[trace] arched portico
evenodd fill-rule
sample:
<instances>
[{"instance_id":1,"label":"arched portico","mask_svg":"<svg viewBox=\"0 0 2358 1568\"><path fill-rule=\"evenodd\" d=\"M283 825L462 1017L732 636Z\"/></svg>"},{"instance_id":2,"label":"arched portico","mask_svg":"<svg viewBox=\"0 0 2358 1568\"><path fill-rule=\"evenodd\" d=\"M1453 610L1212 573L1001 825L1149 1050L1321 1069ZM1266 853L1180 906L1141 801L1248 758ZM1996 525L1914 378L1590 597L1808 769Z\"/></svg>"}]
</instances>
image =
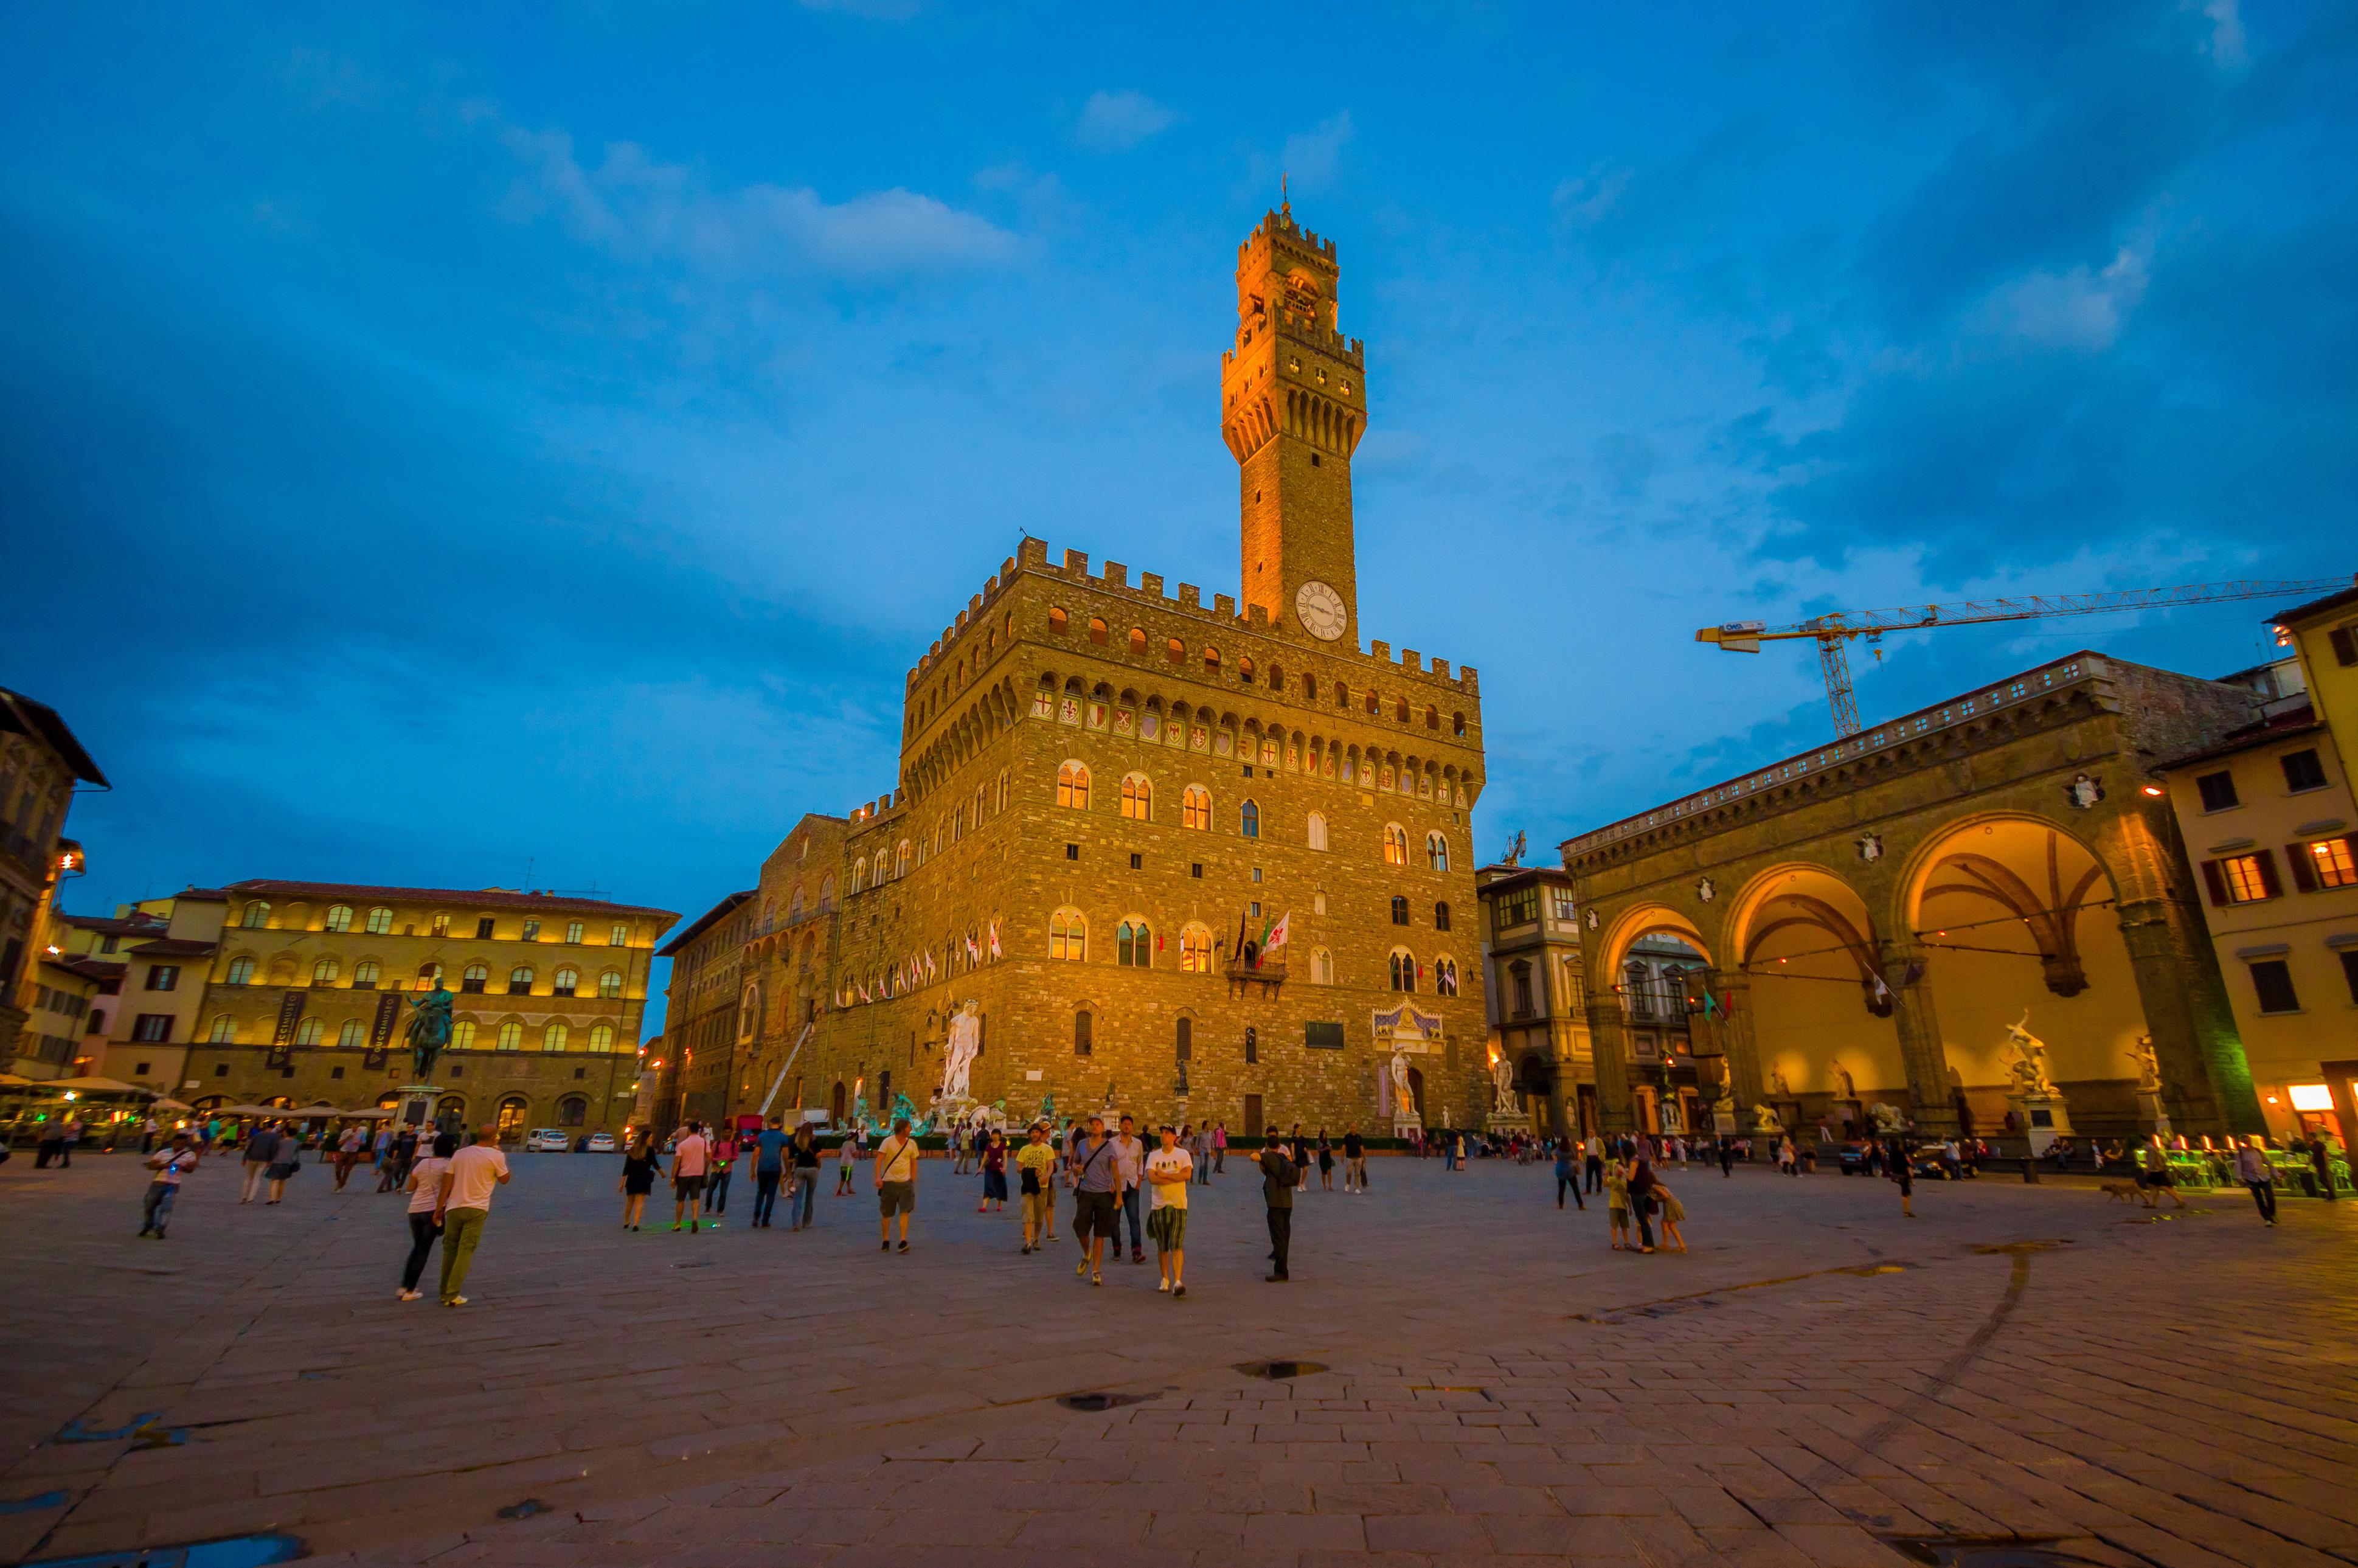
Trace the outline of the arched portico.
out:
<instances>
[{"instance_id":1,"label":"arched portico","mask_svg":"<svg viewBox=\"0 0 2358 1568\"><path fill-rule=\"evenodd\" d=\"M1902 1031L1909 987L1895 983L1886 958L1887 925L1876 918L1866 895L1848 880L1820 863L1789 860L1758 872L1732 902L1728 923L1732 968L1726 987L1731 1016L1739 1016L1760 1098L1786 1127L1798 1131L1822 1123L1840 1137L1862 1134L1877 1102L1913 1108L1922 1103ZM1739 1102L1748 1126L1753 1099Z\"/></svg>"}]
</instances>

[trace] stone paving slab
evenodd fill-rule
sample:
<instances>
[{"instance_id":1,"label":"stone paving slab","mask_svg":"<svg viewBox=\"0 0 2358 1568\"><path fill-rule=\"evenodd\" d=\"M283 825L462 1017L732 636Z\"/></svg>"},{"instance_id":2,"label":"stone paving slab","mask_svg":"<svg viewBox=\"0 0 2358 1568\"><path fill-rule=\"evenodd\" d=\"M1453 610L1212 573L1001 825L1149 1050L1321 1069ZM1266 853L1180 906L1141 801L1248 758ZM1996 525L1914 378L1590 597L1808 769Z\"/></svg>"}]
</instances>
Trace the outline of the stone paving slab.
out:
<instances>
[{"instance_id":1,"label":"stone paving slab","mask_svg":"<svg viewBox=\"0 0 2358 1568\"><path fill-rule=\"evenodd\" d=\"M1375 1195L1303 1194L1292 1284L1266 1285L1258 1186L1238 1173L1195 1191L1187 1300L1155 1293L1152 1268L1110 1263L1102 1289L1074 1277L1072 1242L1024 1258L1013 1215L976 1215L971 1183L928 1161L914 1252L880 1254L870 1200L824 1198L812 1233L749 1230L750 1192L717 1232L621 1231L611 1157L517 1156L460 1310L392 1299L406 1237L397 1200L303 1174L277 1209L235 1203L233 1171L201 1170L186 1189L168 1243L135 1240L136 1165L93 1156L66 1173L0 1167L0 1216L19 1286L0 1307L16 1375L0 1397L1 1561L38 1560L277 1529L303 1537L318 1560L366 1563L1359 1563L1901 1564L1900 1537L2038 1537L2093 1563L2358 1563L2358 1369L2346 1280L2358 1206L2291 1203L2273 1232L2223 1194L2158 1224L2072 1184L1920 1184L1911 1222L1882 1182L1674 1171L1693 1252L1640 1257L1608 1250L1602 1211L1556 1211L1547 1168L1386 1162ZM1237 1368L1270 1357L1324 1363L1325 1371L1269 1382ZM1141 1396L1099 1413L1055 1402L1082 1390Z\"/></svg>"}]
</instances>

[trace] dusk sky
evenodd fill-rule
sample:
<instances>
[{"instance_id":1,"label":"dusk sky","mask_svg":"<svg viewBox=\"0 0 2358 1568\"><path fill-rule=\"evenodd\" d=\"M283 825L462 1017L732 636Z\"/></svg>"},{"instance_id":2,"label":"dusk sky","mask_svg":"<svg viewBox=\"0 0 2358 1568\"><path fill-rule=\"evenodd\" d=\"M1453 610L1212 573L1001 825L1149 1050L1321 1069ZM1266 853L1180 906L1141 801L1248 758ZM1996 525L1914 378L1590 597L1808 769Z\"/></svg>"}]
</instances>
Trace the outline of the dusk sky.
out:
<instances>
[{"instance_id":1,"label":"dusk sky","mask_svg":"<svg viewBox=\"0 0 2358 1568\"><path fill-rule=\"evenodd\" d=\"M1025 533L1222 593L1238 581L1235 466L1218 435L1218 356L1233 331L1235 250L1290 178L1295 217L1340 245L1342 328L1367 341L1371 425L1356 463L1361 633L1480 669L1489 771L1473 848L1487 859L1518 828L1545 858L1560 838L1831 737L1810 646L1733 658L1691 641L1705 622L1982 596L2358 569L2358 8L2348 5L1413 6L1148 10L812 0L810 4L477 7L14 6L0 14L0 479L16 568L0 682L58 707L114 781L71 814L92 863L68 909L247 877L589 890L694 914L738 887L805 810L841 812L893 786L903 675ZM2080 647L2212 676L2264 659L2263 602L1897 637L1858 679L1870 723Z\"/></svg>"}]
</instances>

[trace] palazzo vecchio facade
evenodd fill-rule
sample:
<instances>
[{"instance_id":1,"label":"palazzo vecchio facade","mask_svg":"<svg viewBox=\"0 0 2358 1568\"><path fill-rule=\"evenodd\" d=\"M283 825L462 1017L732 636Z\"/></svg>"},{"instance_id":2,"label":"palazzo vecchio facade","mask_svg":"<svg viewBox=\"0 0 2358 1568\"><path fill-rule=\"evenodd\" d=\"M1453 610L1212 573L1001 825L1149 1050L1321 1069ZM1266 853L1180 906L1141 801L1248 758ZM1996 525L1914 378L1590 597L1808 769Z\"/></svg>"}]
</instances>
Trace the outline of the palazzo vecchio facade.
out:
<instances>
[{"instance_id":1,"label":"palazzo vecchio facade","mask_svg":"<svg viewBox=\"0 0 2358 1568\"><path fill-rule=\"evenodd\" d=\"M1362 636L1357 595L1350 460L1368 417L1363 346L1337 330L1336 245L1272 211L1238 252L1236 339L1222 359L1222 433L1239 470L1240 592L1213 594L1030 539L968 601L907 676L898 789L842 816L806 816L763 866L756 887L732 892L673 940L669 1022L659 1054L657 1121L803 1108L883 1110L900 1092L924 1109L939 1084L949 1018L972 1000L984 1023L971 1093L1021 1121L1052 1098L1058 1115L1112 1106L1148 1119L1391 1132L1388 1064L1407 1055L1417 1112L1427 1125L1477 1124L1490 1104L1470 819L1484 777L1476 672Z\"/></svg>"}]
</instances>

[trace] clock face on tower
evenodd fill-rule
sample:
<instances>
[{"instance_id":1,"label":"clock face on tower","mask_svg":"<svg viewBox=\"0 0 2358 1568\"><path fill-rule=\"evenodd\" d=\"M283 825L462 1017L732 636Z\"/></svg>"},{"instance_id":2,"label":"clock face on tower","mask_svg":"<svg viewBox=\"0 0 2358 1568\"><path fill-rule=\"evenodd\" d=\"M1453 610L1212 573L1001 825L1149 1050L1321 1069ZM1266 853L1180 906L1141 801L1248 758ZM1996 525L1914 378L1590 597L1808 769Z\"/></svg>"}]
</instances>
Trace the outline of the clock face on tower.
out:
<instances>
[{"instance_id":1,"label":"clock face on tower","mask_svg":"<svg viewBox=\"0 0 2358 1568\"><path fill-rule=\"evenodd\" d=\"M1332 642L1342 636L1347 628L1347 617L1342 600L1335 589L1322 581L1313 580L1304 583L1297 592L1296 608L1299 620L1304 628L1319 639Z\"/></svg>"}]
</instances>

